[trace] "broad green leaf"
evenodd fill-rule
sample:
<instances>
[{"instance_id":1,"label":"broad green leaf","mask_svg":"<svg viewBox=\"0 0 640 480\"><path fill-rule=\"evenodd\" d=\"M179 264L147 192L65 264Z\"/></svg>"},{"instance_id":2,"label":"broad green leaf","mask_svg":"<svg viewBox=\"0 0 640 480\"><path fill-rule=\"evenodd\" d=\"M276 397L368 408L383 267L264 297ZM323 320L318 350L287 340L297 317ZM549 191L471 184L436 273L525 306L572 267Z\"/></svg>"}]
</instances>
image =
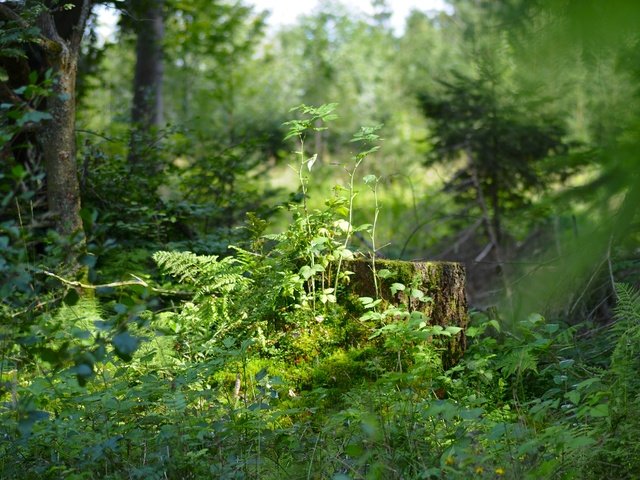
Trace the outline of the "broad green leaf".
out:
<instances>
[{"instance_id":1,"label":"broad green leaf","mask_svg":"<svg viewBox=\"0 0 640 480\"><path fill-rule=\"evenodd\" d=\"M449 326L447 327L446 327L445 331L453 335L455 335L459 333L463 330L461 327L453 326Z\"/></svg>"},{"instance_id":2,"label":"broad green leaf","mask_svg":"<svg viewBox=\"0 0 640 480\"><path fill-rule=\"evenodd\" d=\"M413 288L411 290L410 296L415 299L420 300L422 300L425 296L424 292L422 290Z\"/></svg>"},{"instance_id":3,"label":"broad green leaf","mask_svg":"<svg viewBox=\"0 0 640 480\"><path fill-rule=\"evenodd\" d=\"M566 444L566 446L571 449L575 449L587 447L595 444L596 440L595 439L585 435L577 437L571 438Z\"/></svg>"},{"instance_id":4,"label":"broad green leaf","mask_svg":"<svg viewBox=\"0 0 640 480\"><path fill-rule=\"evenodd\" d=\"M36 110L32 110L25 113L20 116L17 121L17 125L21 127L28 123L38 123L44 120L49 120L53 118L49 113L45 112L41 112Z\"/></svg>"},{"instance_id":5,"label":"broad green leaf","mask_svg":"<svg viewBox=\"0 0 640 480\"><path fill-rule=\"evenodd\" d=\"M579 404L581 395L578 391L573 390L564 395L572 404L577 405Z\"/></svg>"},{"instance_id":6,"label":"broad green leaf","mask_svg":"<svg viewBox=\"0 0 640 480\"><path fill-rule=\"evenodd\" d=\"M78 293L75 289L70 289L65 296L63 300L66 305L71 306L75 306L78 302L80 298L79 294Z\"/></svg>"},{"instance_id":7,"label":"broad green leaf","mask_svg":"<svg viewBox=\"0 0 640 480\"><path fill-rule=\"evenodd\" d=\"M562 369L567 369L571 367L575 362L575 360L571 359L566 359L559 362L559 367Z\"/></svg>"},{"instance_id":8,"label":"broad green leaf","mask_svg":"<svg viewBox=\"0 0 640 480\"><path fill-rule=\"evenodd\" d=\"M371 174L370 175L366 175L363 179L364 183L368 185L375 183L377 181L377 177L375 175Z\"/></svg>"},{"instance_id":9,"label":"broad green leaf","mask_svg":"<svg viewBox=\"0 0 640 480\"><path fill-rule=\"evenodd\" d=\"M393 276L393 272L387 269L380 269L382 270L378 270L377 273L378 277L382 279L387 279Z\"/></svg>"},{"instance_id":10,"label":"broad green leaf","mask_svg":"<svg viewBox=\"0 0 640 480\"><path fill-rule=\"evenodd\" d=\"M124 331L114 336L112 340L112 345L114 346L115 350L117 356L126 361L130 361L138 347L139 343L139 339L133 336L127 331Z\"/></svg>"},{"instance_id":11,"label":"broad green leaf","mask_svg":"<svg viewBox=\"0 0 640 480\"><path fill-rule=\"evenodd\" d=\"M607 417L609 414L609 408L608 404L603 403L590 408L586 410L587 415L588 415L595 418Z\"/></svg>"}]
</instances>

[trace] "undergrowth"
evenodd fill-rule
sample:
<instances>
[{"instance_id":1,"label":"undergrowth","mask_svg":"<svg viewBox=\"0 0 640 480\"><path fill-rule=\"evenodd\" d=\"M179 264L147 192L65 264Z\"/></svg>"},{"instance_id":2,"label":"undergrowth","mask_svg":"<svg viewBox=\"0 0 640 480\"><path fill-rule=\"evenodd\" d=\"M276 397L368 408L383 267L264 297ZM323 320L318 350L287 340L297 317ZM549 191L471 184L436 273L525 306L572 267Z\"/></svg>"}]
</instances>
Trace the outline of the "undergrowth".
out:
<instances>
[{"instance_id":1,"label":"undergrowth","mask_svg":"<svg viewBox=\"0 0 640 480\"><path fill-rule=\"evenodd\" d=\"M246 225L252 240L225 257L173 251L159 251L152 257L165 277L154 283L140 279L97 286L61 279L65 294L47 294L26 288L43 274L26 260L23 245L28 241L16 226L2 226L3 260L0 264L11 280L3 289L2 356L0 366L0 477L5 478L79 479L98 478L265 478L399 479L538 478L578 479L631 478L640 471L637 410L639 406L640 294L627 285L617 285L616 323L598 336L584 334L584 325L570 326L535 314L506 322L474 311L466 334L470 344L462 360L445 370L440 354L460 328L432 326L422 313L375 298L354 298L346 261L362 256L351 247L356 231L368 235L375 250L375 224L352 225L358 190L358 166L377 149L375 129L364 129L353 138L363 149L344 165L349 180L347 189L337 188L322 209L311 209L306 199L309 179L317 157L307 155L303 138L333 118L332 106L300 108L302 119L289 123L290 135L300 143L294 167L300 182L301 202L288 204L291 223L281 234L265 234L267 222L251 214ZM581 354L595 343L609 353L605 363ZM424 303L431 300L417 285L410 294ZM374 190L378 179L367 177L364 182ZM394 272L374 272L374 278L381 280Z\"/></svg>"}]
</instances>

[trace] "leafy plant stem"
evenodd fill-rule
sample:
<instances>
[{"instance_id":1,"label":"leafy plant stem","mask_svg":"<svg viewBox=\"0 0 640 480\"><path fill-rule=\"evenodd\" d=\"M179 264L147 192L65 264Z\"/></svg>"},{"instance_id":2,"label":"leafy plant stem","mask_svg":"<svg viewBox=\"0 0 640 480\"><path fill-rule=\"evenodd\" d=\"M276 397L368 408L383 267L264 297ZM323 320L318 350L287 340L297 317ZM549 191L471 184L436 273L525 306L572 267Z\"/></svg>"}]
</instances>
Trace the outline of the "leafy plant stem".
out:
<instances>
[{"instance_id":1,"label":"leafy plant stem","mask_svg":"<svg viewBox=\"0 0 640 480\"><path fill-rule=\"evenodd\" d=\"M309 459L309 464L307 472L307 480L311 479L312 469L312 468L314 461L315 454L320 440L320 434L318 434L312 451L310 461Z\"/></svg>"},{"instance_id":2,"label":"leafy plant stem","mask_svg":"<svg viewBox=\"0 0 640 480\"><path fill-rule=\"evenodd\" d=\"M376 230L380 209L379 205L377 188L379 179L376 176L375 182L372 188L374 196L374 204L375 206L373 223L371 231L372 259L372 266L374 285L376 294L380 299L381 295L380 287L378 282L376 266L377 249L376 248L376 235L375 237Z\"/></svg>"},{"instance_id":3,"label":"leafy plant stem","mask_svg":"<svg viewBox=\"0 0 640 480\"><path fill-rule=\"evenodd\" d=\"M348 217L348 224L342 249L347 250L352 234L353 230L352 226L354 202L356 196L355 189L355 173L365 157L359 157L356 161L354 167L351 171L347 170L349 177L349 194ZM336 270L336 274L334 291L337 291L339 283L341 268L343 261L343 255L339 255L338 264Z\"/></svg>"},{"instance_id":4,"label":"leafy plant stem","mask_svg":"<svg viewBox=\"0 0 640 480\"><path fill-rule=\"evenodd\" d=\"M300 156L300 161L298 169L298 173L302 196L304 219L305 226L310 239L313 235L310 222L310 217L308 209L307 197L308 185L308 180L304 175L304 167L307 162L304 152L304 137L299 134L300 148L299 152ZM309 285L312 302L312 309L315 314L315 305L316 300L315 289L315 282L310 278ZM313 268L315 264L315 256L313 252L309 253L310 266Z\"/></svg>"}]
</instances>

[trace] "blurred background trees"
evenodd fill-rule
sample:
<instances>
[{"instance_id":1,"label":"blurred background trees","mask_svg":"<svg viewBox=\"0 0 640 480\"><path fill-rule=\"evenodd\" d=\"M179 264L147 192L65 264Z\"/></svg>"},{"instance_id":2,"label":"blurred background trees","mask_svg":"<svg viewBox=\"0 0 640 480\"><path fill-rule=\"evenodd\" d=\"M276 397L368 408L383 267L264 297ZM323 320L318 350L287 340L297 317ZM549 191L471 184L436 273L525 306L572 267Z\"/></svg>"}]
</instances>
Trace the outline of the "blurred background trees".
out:
<instances>
[{"instance_id":1,"label":"blurred background trees","mask_svg":"<svg viewBox=\"0 0 640 480\"><path fill-rule=\"evenodd\" d=\"M288 221L279 206L294 198L292 173L287 166L293 146L282 140L292 105L337 102L339 118L329 131L318 131L305 143L309 153L319 154L316 184L310 186L310 205L321 205L328 189L342 174L341 162L352 154L348 139L362 125L382 125L383 147L363 173L378 174L382 213L377 231L383 255L394 258L439 258L464 261L470 273L470 297L483 308L507 297L511 308L554 308L573 314L607 315L602 299L612 296L610 276L631 275L637 237L636 198L637 69L636 6L621 0L605 10L596 2L452 1L450 12L411 12L400 32L389 25L391 2L375 1L370 16L339 2L328 2L280 29L268 27L267 16L246 2L185 0L108 1L93 9L79 54L75 165L85 222L99 263L133 248L140 253L160 247L188 248L201 253L224 253L229 242L242 237L245 214L251 210L276 224ZM39 168L37 150L51 152L30 132L37 125L46 126L62 85L56 65L36 64L35 45L46 29L38 28L38 2L29 9L14 1L2 5L3 153L3 219L15 218L15 206L38 213L37 190L56 191L52 173ZM361 190L356 215L363 223L372 217L374 205L368 189ZM106 39L95 33L106 7L120 19ZM46 4L59 24L65 15L76 15L80 4ZM546 275L558 279L552 296L531 286L549 284ZM587 287L596 291L598 313L580 292ZM30 206L12 200L20 189L30 192ZM21 62L26 66L19 80L12 65Z\"/></svg>"}]
</instances>

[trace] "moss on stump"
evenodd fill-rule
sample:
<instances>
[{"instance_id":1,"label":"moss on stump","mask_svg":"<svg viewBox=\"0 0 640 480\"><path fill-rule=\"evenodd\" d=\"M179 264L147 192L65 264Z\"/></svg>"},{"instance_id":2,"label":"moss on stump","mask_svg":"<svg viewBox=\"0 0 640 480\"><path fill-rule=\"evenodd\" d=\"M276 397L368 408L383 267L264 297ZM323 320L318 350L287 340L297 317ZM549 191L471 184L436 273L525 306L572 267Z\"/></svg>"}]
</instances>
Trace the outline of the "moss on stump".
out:
<instances>
[{"instance_id":1,"label":"moss on stump","mask_svg":"<svg viewBox=\"0 0 640 480\"><path fill-rule=\"evenodd\" d=\"M465 270L461 264L452 262L416 262L380 259L376 259L375 268L378 273L378 282L381 298L392 305L407 305L410 311L419 311L429 318L429 325L456 326L463 329L460 333L450 338L443 356L443 362L446 367L454 365L466 350L466 339L465 332L468 322L467 302L465 292ZM355 260L344 263L346 270L353 272L349 288L356 296L377 298L371 260ZM424 302L407 294L410 288L417 288L434 301ZM393 294L390 287L395 283L403 284L408 289ZM381 278L380 271L387 270L385 278Z\"/></svg>"}]
</instances>

